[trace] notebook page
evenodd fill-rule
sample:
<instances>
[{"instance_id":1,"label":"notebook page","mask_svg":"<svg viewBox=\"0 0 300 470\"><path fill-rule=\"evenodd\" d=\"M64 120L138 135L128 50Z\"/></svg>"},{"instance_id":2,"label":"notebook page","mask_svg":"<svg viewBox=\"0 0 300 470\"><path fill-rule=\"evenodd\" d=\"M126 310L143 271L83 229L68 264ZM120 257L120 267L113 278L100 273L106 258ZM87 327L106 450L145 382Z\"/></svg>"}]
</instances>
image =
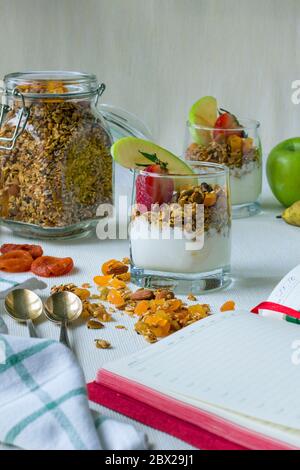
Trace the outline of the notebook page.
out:
<instances>
[{"instance_id":1,"label":"notebook page","mask_svg":"<svg viewBox=\"0 0 300 470\"><path fill-rule=\"evenodd\" d=\"M294 365L291 359L293 351L291 346L295 340L300 339L300 331L299 326L242 312L229 312L215 315L191 325L160 342L127 358L117 361L106 366L106 370L143 384L162 393L169 395L203 409L205 405L248 416L252 418L290 428L300 431L300 407L298 397L300 386L300 366Z\"/></svg>"},{"instance_id":2,"label":"notebook page","mask_svg":"<svg viewBox=\"0 0 300 470\"><path fill-rule=\"evenodd\" d=\"M293 308L300 311L300 265L289 272L279 283L272 292L268 300L274 302Z\"/></svg>"}]
</instances>

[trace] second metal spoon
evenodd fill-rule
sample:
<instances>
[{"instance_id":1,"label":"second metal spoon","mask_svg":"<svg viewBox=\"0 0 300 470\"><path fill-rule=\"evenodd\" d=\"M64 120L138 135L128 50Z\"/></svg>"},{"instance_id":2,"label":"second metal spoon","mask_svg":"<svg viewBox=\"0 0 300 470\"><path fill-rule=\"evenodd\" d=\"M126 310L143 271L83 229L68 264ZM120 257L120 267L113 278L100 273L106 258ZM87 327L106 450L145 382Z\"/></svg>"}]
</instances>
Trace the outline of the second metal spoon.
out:
<instances>
[{"instance_id":1,"label":"second metal spoon","mask_svg":"<svg viewBox=\"0 0 300 470\"><path fill-rule=\"evenodd\" d=\"M44 305L45 314L50 321L61 324L60 335L60 342L61 342L71 349L67 331L67 324L75 320L81 315L82 311L82 303L78 296L70 292L62 291L51 295L46 301Z\"/></svg>"}]
</instances>

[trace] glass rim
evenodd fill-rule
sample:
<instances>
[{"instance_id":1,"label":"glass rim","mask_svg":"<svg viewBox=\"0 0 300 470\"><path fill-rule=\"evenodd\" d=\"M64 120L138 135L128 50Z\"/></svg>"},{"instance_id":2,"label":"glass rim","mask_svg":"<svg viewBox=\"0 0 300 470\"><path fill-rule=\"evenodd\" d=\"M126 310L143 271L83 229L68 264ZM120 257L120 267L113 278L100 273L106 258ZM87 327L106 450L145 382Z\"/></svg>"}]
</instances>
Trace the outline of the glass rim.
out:
<instances>
[{"instance_id":1,"label":"glass rim","mask_svg":"<svg viewBox=\"0 0 300 470\"><path fill-rule=\"evenodd\" d=\"M75 71L53 70L28 70L30 71L13 72L4 76L3 82L5 90L12 93L17 86L51 82L60 82L64 85L74 86L74 89L69 89L65 92L52 93L44 92L39 93L22 91L24 97L33 99L44 98L66 97L88 96L92 96L98 93L99 83L95 74Z\"/></svg>"},{"instance_id":2,"label":"glass rim","mask_svg":"<svg viewBox=\"0 0 300 470\"><path fill-rule=\"evenodd\" d=\"M186 179L202 177L226 176L229 174L229 168L225 165L217 163L198 161L188 160L189 163L198 168L204 168L213 169L216 171L209 171L209 170L201 172L189 173L157 173L149 172L143 169L135 168L132 170L135 176L140 175L144 176L148 176L156 178L170 178L170 177Z\"/></svg>"},{"instance_id":3,"label":"glass rim","mask_svg":"<svg viewBox=\"0 0 300 470\"><path fill-rule=\"evenodd\" d=\"M260 121L250 118L240 118L240 121L245 122L245 126L240 125L240 126L234 128L230 128L226 129L218 127L205 126L200 124L194 124L189 121L191 120L187 120L186 125L187 123L187 127L195 129L211 131L221 131L227 133L225 132L241 131L254 130L259 129L261 125Z\"/></svg>"}]
</instances>

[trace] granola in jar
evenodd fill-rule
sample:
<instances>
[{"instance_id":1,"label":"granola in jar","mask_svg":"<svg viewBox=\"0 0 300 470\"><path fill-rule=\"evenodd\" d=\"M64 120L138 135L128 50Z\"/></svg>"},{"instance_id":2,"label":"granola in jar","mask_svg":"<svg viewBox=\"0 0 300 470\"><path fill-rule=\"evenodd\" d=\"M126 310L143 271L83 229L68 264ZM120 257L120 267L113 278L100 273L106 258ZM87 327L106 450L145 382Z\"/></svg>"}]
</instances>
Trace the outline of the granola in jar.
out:
<instances>
[{"instance_id":1,"label":"granola in jar","mask_svg":"<svg viewBox=\"0 0 300 470\"><path fill-rule=\"evenodd\" d=\"M97 209L101 203L112 203L113 196L112 179L112 160L110 154L111 136L95 106L95 100L101 90L95 76L76 73L44 73L34 72L30 73L8 75L4 81L7 92L9 109L5 116L0 131L0 220L12 226L13 230L25 235L52 236L68 236L84 230L97 219ZM19 112L22 107L21 95L24 99L28 116L24 129L14 141L10 150L2 138L9 138L15 130Z\"/></svg>"}]
</instances>

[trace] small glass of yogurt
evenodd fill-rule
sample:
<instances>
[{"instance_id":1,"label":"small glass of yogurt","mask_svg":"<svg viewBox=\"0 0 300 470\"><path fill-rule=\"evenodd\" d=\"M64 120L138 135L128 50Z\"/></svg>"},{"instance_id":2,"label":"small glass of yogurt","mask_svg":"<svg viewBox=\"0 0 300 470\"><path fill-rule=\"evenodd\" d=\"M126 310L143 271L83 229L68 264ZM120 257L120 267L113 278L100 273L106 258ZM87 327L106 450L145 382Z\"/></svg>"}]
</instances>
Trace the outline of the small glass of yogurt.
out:
<instances>
[{"instance_id":1,"label":"small glass of yogurt","mask_svg":"<svg viewBox=\"0 0 300 470\"><path fill-rule=\"evenodd\" d=\"M179 293L199 293L226 287L230 282L231 232L231 211L228 167L219 164L198 162L190 162L194 172L182 175L149 172L142 170L135 170L130 223L129 227L132 281L142 287L169 288Z\"/></svg>"},{"instance_id":2,"label":"small glass of yogurt","mask_svg":"<svg viewBox=\"0 0 300 470\"><path fill-rule=\"evenodd\" d=\"M261 193L262 187L262 154L259 128L260 130L260 122L253 120L239 120L239 126L233 129L213 128L192 124L188 120L187 124L184 148L184 158L189 161L196 161L211 162L226 165L229 169L233 218L237 218L246 217L257 214L260 210L258 199Z\"/></svg>"}]
</instances>

